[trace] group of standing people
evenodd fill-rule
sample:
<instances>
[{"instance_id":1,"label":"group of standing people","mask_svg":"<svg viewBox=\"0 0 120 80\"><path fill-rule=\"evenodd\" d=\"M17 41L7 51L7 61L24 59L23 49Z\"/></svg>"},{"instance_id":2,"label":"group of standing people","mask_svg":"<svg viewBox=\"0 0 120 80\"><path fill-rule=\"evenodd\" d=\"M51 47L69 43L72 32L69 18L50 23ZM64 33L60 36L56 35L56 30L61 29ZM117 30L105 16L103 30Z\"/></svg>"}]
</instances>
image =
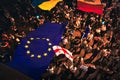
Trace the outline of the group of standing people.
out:
<instances>
[{"instance_id":1,"label":"group of standing people","mask_svg":"<svg viewBox=\"0 0 120 80\"><path fill-rule=\"evenodd\" d=\"M60 24L64 22L68 22L68 25L66 26L66 30L59 45L62 47L67 49L72 52L73 58L73 62L72 62L62 54L58 56L55 55L53 59L48 67L47 71L40 77L40 79L45 80L62 80L60 79L69 80L119 80L120 78L120 68L119 70L120 64L120 38L119 40L120 34L120 17L119 19L120 5L119 7L120 1L118 0L111 0L110 2L107 0L101 1L104 2L104 9L103 7L104 13L100 15L93 13L89 13L77 10L76 7L76 0L71 0L71 2L64 0L56 5L51 11L44 11L34 7L31 4L32 0L17 0L13 7L16 9L10 11L6 8L3 7L5 6L0 6L0 15L2 16L0 20L3 23L0 23L0 36L1 34L0 41L0 62L5 63L11 61L14 54L14 52L17 46L24 37L32 31L36 29L46 22L48 21L52 23L58 23Z\"/></svg>"}]
</instances>

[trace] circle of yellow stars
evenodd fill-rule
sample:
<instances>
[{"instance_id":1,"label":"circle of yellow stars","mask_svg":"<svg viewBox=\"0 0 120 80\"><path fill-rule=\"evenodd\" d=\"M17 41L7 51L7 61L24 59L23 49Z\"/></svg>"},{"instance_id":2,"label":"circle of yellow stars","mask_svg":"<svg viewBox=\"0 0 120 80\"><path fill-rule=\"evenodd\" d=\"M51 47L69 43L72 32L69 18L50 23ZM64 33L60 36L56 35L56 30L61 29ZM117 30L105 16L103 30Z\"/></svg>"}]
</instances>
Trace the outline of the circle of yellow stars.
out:
<instances>
[{"instance_id":1,"label":"circle of yellow stars","mask_svg":"<svg viewBox=\"0 0 120 80\"><path fill-rule=\"evenodd\" d=\"M24 46L27 50L26 49L26 54L30 56L31 58L35 58L35 57L39 59L43 57L45 57L49 55L47 54L49 53L45 52L42 54L41 55L39 54L35 56L29 49L29 44L31 44L31 41L36 40L34 39L41 40L46 40L48 44L48 46L49 46L47 51L50 52L52 50L50 46L52 46L52 43L51 43L49 38L38 38L40 37L35 38L31 37L31 39L30 37L28 41L27 41L25 46Z\"/></svg>"}]
</instances>

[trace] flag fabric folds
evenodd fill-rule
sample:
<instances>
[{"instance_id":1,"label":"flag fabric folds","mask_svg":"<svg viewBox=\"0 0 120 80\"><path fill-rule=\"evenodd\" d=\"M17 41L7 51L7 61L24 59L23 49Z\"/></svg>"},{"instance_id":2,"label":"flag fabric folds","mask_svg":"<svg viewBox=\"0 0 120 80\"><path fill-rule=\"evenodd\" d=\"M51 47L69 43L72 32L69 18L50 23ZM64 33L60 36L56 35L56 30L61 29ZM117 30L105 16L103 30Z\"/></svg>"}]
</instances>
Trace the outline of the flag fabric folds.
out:
<instances>
[{"instance_id":1,"label":"flag fabric folds","mask_svg":"<svg viewBox=\"0 0 120 80\"><path fill-rule=\"evenodd\" d=\"M51 0L49 1L43 2L43 3L38 5L39 8L43 10L48 10L49 11L53 8L55 7L58 2L63 1L61 0Z\"/></svg>"},{"instance_id":2,"label":"flag fabric folds","mask_svg":"<svg viewBox=\"0 0 120 80\"><path fill-rule=\"evenodd\" d=\"M103 12L103 7L100 0L78 0L77 3L77 9L80 10L87 12L92 12L98 14L100 14L100 16Z\"/></svg>"},{"instance_id":3,"label":"flag fabric folds","mask_svg":"<svg viewBox=\"0 0 120 80\"><path fill-rule=\"evenodd\" d=\"M52 46L57 45L58 45L61 40L61 36L63 35L65 29L66 23L61 24L53 23L48 23L50 22L46 23L39 27L39 28L32 32L22 40L15 52L13 59L10 63L6 64L10 67L19 71L20 72L21 72L26 75L34 79L35 80L39 80L40 77L47 68L50 62L54 55L54 51L52 50Z\"/></svg>"},{"instance_id":4,"label":"flag fabric folds","mask_svg":"<svg viewBox=\"0 0 120 80\"><path fill-rule=\"evenodd\" d=\"M33 0L32 5L33 6L35 7L42 3L46 1L49 1L47 0Z\"/></svg>"},{"instance_id":5,"label":"flag fabric folds","mask_svg":"<svg viewBox=\"0 0 120 80\"><path fill-rule=\"evenodd\" d=\"M61 0L33 0L32 4L35 8L37 5L40 9L44 10L48 10L49 11L53 8L55 7L58 2L63 1Z\"/></svg>"},{"instance_id":6,"label":"flag fabric folds","mask_svg":"<svg viewBox=\"0 0 120 80\"><path fill-rule=\"evenodd\" d=\"M73 59L72 52L71 52L68 50L59 46L56 46L56 45L52 47L57 57L58 56L61 54L64 54L67 58L73 62Z\"/></svg>"}]
</instances>

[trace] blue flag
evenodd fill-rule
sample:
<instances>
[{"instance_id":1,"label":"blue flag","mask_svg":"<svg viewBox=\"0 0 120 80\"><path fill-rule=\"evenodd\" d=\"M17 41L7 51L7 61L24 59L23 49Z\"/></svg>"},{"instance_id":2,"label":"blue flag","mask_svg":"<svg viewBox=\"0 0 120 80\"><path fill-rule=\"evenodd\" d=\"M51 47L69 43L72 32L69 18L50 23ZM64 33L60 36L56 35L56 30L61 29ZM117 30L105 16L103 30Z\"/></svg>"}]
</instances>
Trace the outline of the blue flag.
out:
<instances>
[{"instance_id":1,"label":"blue flag","mask_svg":"<svg viewBox=\"0 0 120 80\"><path fill-rule=\"evenodd\" d=\"M13 68L14 69L15 69L32 78L35 80L39 80L40 77L47 68L50 62L54 55L54 51L52 50L52 46L57 45L58 45L61 40L61 37L63 34L64 33L66 24L49 23L46 23L44 24L34 31L32 32L22 40L15 53L14 56L13 60L9 63L8 62L8 66Z\"/></svg>"},{"instance_id":2,"label":"blue flag","mask_svg":"<svg viewBox=\"0 0 120 80\"><path fill-rule=\"evenodd\" d=\"M87 39L88 34L90 31L90 29L88 25L85 30L85 34L84 32L83 37L84 39L86 37Z\"/></svg>"}]
</instances>

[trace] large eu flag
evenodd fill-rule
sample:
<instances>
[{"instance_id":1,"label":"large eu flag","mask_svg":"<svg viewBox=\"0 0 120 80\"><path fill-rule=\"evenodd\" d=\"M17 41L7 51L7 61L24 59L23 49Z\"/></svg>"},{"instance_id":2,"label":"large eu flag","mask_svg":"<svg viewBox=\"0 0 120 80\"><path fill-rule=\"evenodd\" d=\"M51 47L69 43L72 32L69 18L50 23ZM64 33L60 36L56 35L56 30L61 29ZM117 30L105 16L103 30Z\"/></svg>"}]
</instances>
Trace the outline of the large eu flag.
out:
<instances>
[{"instance_id":1,"label":"large eu flag","mask_svg":"<svg viewBox=\"0 0 120 80\"><path fill-rule=\"evenodd\" d=\"M13 60L9 63L8 62L8 66L13 68L14 69L15 69L32 78L35 80L39 80L39 79L42 74L47 68L50 62L54 55L54 51L52 50L52 46L57 45L58 45L65 30L66 23L62 24L52 23L46 23L44 24L34 31L32 32L22 40L15 53L14 56Z\"/></svg>"}]
</instances>

